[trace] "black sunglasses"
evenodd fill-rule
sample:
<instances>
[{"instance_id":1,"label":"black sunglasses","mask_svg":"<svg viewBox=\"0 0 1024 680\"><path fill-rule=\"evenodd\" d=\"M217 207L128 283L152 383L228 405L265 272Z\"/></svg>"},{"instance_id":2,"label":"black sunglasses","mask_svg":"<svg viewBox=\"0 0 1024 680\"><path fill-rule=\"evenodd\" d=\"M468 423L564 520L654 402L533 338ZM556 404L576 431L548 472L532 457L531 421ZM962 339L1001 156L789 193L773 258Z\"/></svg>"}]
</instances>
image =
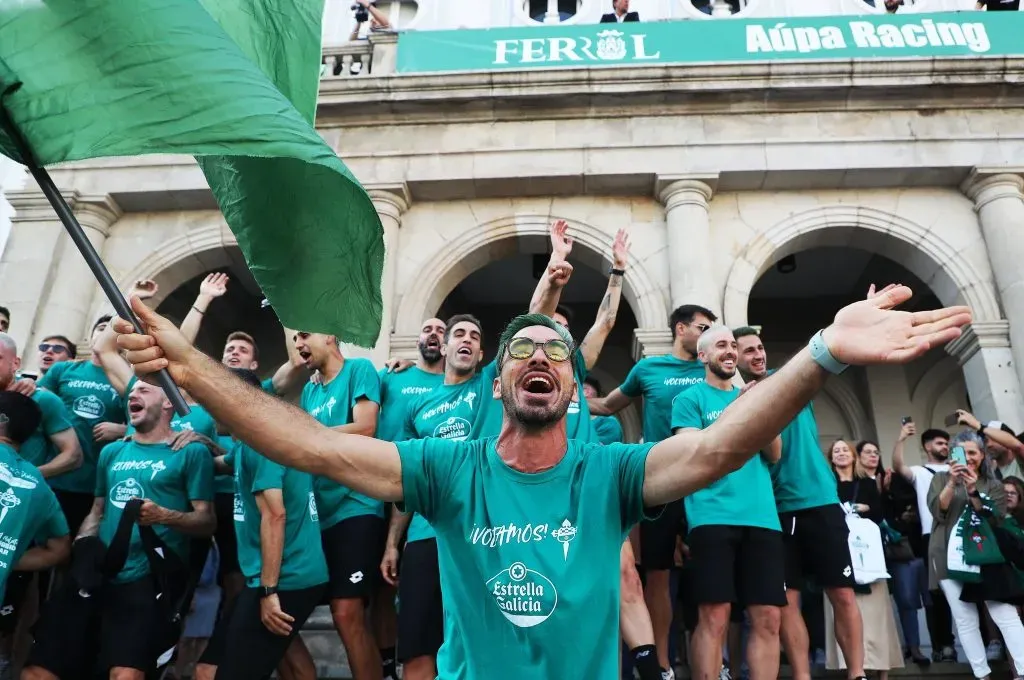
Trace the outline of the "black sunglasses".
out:
<instances>
[{"instance_id":1,"label":"black sunglasses","mask_svg":"<svg viewBox=\"0 0 1024 680\"><path fill-rule=\"evenodd\" d=\"M56 353L68 353L68 348L63 345L59 344L42 343L38 345L38 351L43 352L52 351Z\"/></svg>"}]
</instances>

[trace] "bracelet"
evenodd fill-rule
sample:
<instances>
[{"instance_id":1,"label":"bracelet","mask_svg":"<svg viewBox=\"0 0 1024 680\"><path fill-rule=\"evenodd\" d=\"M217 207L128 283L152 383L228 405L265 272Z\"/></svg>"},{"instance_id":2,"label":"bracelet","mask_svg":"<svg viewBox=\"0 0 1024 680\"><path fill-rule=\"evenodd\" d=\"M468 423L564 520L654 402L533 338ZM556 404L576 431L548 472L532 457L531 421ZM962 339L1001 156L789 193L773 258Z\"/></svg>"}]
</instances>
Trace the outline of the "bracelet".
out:
<instances>
[{"instance_id":1,"label":"bracelet","mask_svg":"<svg viewBox=\"0 0 1024 680\"><path fill-rule=\"evenodd\" d=\"M620 276L624 276L625 272L625 270L612 267L610 270L609 276L617 275Z\"/></svg>"},{"instance_id":2,"label":"bracelet","mask_svg":"<svg viewBox=\"0 0 1024 680\"><path fill-rule=\"evenodd\" d=\"M205 311L203 310L198 309L195 305L192 305L192 309L202 315L205 315Z\"/></svg>"},{"instance_id":3,"label":"bracelet","mask_svg":"<svg viewBox=\"0 0 1024 680\"><path fill-rule=\"evenodd\" d=\"M832 355L823 338L823 331L818 331L812 338L808 346L811 356L818 365L831 374L837 375L843 372L849 365L843 364Z\"/></svg>"}]
</instances>

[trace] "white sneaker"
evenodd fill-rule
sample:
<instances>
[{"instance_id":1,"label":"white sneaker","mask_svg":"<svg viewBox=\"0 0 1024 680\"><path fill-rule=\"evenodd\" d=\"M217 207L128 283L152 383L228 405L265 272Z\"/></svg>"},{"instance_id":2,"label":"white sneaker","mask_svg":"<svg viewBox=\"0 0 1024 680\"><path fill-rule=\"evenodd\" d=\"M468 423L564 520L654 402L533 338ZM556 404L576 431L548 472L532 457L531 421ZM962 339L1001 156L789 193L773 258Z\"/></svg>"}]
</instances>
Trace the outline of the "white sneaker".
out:
<instances>
[{"instance_id":1,"label":"white sneaker","mask_svg":"<svg viewBox=\"0 0 1024 680\"><path fill-rule=\"evenodd\" d=\"M673 669L669 669L661 671L662 680L675 680L675 675Z\"/></svg>"},{"instance_id":2,"label":"white sneaker","mask_svg":"<svg viewBox=\"0 0 1024 680\"><path fill-rule=\"evenodd\" d=\"M728 667L723 666L720 672L719 676L719 680L732 680L730 671Z\"/></svg>"},{"instance_id":3,"label":"white sneaker","mask_svg":"<svg viewBox=\"0 0 1024 680\"><path fill-rule=\"evenodd\" d=\"M986 652L987 661L999 661L1003 655L1003 646L1001 642L997 640L992 640L987 647Z\"/></svg>"}]
</instances>

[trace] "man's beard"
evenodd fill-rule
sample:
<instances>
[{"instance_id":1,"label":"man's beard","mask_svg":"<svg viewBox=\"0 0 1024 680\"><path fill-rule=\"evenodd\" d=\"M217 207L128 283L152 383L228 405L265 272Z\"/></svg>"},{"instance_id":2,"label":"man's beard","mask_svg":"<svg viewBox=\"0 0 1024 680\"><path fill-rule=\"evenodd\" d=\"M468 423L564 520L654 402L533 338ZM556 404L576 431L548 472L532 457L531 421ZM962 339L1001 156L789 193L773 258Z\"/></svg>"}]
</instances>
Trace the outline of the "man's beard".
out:
<instances>
[{"instance_id":1,"label":"man's beard","mask_svg":"<svg viewBox=\"0 0 1024 680\"><path fill-rule=\"evenodd\" d=\"M939 460L947 460L949 456L948 448L945 452L940 449L938 449L931 451L931 455L935 458Z\"/></svg>"},{"instance_id":2,"label":"man's beard","mask_svg":"<svg viewBox=\"0 0 1024 680\"><path fill-rule=\"evenodd\" d=\"M526 407L518 403L514 397L514 392L512 386L506 386L503 381L501 385L502 400L505 412L508 416L528 429L541 429L559 421L566 415L572 395L568 394L561 401L550 407Z\"/></svg>"},{"instance_id":3,"label":"man's beard","mask_svg":"<svg viewBox=\"0 0 1024 680\"><path fill-rule=\"evenodd\" d=\"M724 380L730 380L735 376L735 370L731 373L726 372L726 370L717 364L709 364L709 367L712 373L718 377Z\"/></svg>"},{"instance_id":4,"label":"man's beard","mask_svg":"<svg viewBox=\"0 0 1024 680\"><path fill-rule=\"evenodd\" d=\"M418 349L421 356L427 363L435 363L441 359L441 353L440 346L432 347L421 341L418 345Z\"/></svg>"}]
</instances>

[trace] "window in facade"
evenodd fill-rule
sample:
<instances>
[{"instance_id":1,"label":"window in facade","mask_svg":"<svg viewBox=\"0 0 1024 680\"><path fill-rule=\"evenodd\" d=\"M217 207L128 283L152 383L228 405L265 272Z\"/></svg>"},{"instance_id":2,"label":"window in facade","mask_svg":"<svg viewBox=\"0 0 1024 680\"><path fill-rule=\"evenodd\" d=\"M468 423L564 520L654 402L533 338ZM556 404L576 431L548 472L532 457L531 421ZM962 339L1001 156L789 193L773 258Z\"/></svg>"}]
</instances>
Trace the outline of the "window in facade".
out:
<instances>
[{"instance_id":1,"label":"window in facade","mask_svg":"<svg viewBox=\"0 0 1024 680\"><path fill-rule=\"evenodd\" d=\"M709 16L729 16L744 11L753 0L688 0L695 9Z\"/></svg>"},{"instance_id":2,"label":"window in facade","mask_svg":"<svg viewBox=\"0 0 1024 680\"><path fill-rule=\"evenodd\" d=\"M524 0L524 11L534 21L542 23L556 23L566 21L576 15L582 4L582 0Z\"/></svg>"}]
</instances>

